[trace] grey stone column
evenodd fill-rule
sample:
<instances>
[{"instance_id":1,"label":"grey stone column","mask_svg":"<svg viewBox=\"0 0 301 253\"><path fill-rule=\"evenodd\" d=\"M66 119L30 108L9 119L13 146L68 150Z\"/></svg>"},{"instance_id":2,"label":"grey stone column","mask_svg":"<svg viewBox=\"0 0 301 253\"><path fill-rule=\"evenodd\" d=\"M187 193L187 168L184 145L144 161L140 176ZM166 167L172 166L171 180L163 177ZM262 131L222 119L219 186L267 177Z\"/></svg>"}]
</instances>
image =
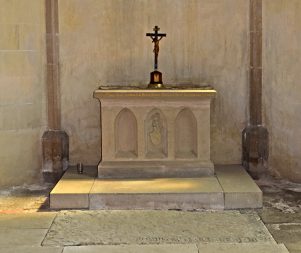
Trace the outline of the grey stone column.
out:
<instances>
[{"instance_id":1,"label":"grey stone column","mask_svg":"<svg viewBox=\"0 0 301 253\"><path fill-rule=\"evenodd\" d=\"M47 70L46 74L47 98L48 130L44 132L42 139L43 165L42 171L45 182L57 182L60 178L68 166L69 154L69 140L68 136L61 128L61 116L60 99L59 56L59 39L58 10L58 0L45 0L46 36Z\"/></svg>"},{"instance_id":2,"label":"grey stone column","mask_svg":"<svg viewBox=\"0 0 301 253\"><path fill-rule=\"evenodd\" d=\"M250 20L250 56L249 79L249 110L250 114L249 123L242 133L242 151L243 149L242 160L243 164L253 176L257 177L266 171L269 151L268 148L268 130L263 126L262 117L262 0L250 0L250 14L249 12Z\"/></svg>"}]
</instances>

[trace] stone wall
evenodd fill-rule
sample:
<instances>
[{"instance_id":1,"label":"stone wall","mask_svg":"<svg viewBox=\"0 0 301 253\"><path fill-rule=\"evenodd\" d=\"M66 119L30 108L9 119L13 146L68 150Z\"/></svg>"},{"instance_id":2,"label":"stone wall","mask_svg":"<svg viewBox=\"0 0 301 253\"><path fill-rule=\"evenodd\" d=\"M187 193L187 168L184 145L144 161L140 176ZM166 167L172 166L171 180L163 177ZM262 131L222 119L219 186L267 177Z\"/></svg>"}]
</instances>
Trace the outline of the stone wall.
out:
<instances>
[{"instance_id":1,"label":"stone wall","mask_svg":"<svg viewBox=\"0 0 301 253\"><path fill-rule=\"evenodd\" d=\"M40 173L41 163L41 140L42 130L46 124L45 115L45 79L44 81L45 58L44 33L45 35L44 12L44 1L40 0L0 0L0 29L1 33L0 40L0 145L1 149L0 156L0 187L30 183L37 179Z\"/></svg>"},{"instance_id":2,"label":"stone wall","mask_svg":"<svg viewBox=\"0 0 301 253\"><path fill-rule=\"evenodd\" d=\"M91 97L93 92L99 85L146 85L149 81L149 73L152 69L153 60L152 43L144 34L151 31L154 25L159 25L167 35L160 44L159 66L166 84L211 84L219 93L213 104L212 114L211 145L212 159L215 163L240 163L241 155L241 132L247 123L248 113L249 18L249 0L126 0L61 0L59 6L62 129L66 131L70 137L70 163L74 164L80 161L86 164L96 165L99 160L99 102ZM0 148L0 187L34 182L39 176L41 168L41 136L46 128L45 41L45 11L44 0L0 0ZM300 47L301 35L301 2L297 0L263 0L263 90L264 120L270 133L270 169L285 178L297 181L301 181L301 150L300 146L301 134L300 98L301 90L299 82L301 75L300 67L301 51Z\"/></svg>"},{"instance_id":3,"label":"stone wall","mask_svg":"<svg viewBox=\"0 0 301 253\"><path fill-rule=\"evenodd\" d=\"M270 155L269 164L272 171L282 177L287 178L293 181L301 181L301 87L300 83L301 77L301 4L301 0L263 0L263 29L264 33L263 62L263 92L264 112L265 122L268 128L270 135Z\"/></svg>"},{"instance_id":4,"label":"stone wall","mask_svg":"<svg viewBox=\"0 0 301 253\"><path fill-rule=\"evenodd\" d=\"M164 83L176 85L181 84L210 84L217 90L218 94L213 106L212 115L212 145L211 149L213 161L217 163L240 163L241 157L241 132L246 125L248 101L248 61L249 50L248 23L249 3L245 0L188 0L184 1L162 0L131 0L127 1L119 0L64 0L59 2L61 85L62 127L68 134L70 138L70 163L74 164L80 161L86 164L97 164L99 160L99 102L91 97L93 92L99 85L138 85L145 86L149 81L149 74L152 70L153 62L152 44L150 39L145 36L145 32L151 32L154 25L159 25L162 32L167 32L167 37L162 40L160 45L159 68L163 73Z\"/></svg>"}]
</instances>

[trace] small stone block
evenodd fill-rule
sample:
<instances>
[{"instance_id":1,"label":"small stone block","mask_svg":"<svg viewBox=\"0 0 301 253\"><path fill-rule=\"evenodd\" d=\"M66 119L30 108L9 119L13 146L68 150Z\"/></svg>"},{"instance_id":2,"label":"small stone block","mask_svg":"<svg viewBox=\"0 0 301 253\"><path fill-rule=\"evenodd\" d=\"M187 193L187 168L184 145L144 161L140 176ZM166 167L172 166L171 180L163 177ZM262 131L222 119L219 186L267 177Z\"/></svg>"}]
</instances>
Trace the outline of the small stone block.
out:
<instances>
[{"instance_id":1,"label":"small stone block","mask_svg":"<svg viewBox=\"0 0 301 253\"><path fill-rule=\"evenodd\" d=\"M50 193L50 208L55 209L70 209L89 208L89 194L92 187L94 183L94 177L90 175L84 174L79 174L74 170L68 170L62 178Z\"/></svg>"},{"instance_id":2,"label":"small stone block","mask_svg":"<svg viewBox=\"0 0 301 253\"><path fill-rule=\"evenodd\" d=\"M253 180L244 169L241 165L225 165L223 166L216 166L215 171L216 171L216 175L224 192L225 202L225 209L233 209L256 208L262 208L262 192Z\"/></svg>"}]
</instances>

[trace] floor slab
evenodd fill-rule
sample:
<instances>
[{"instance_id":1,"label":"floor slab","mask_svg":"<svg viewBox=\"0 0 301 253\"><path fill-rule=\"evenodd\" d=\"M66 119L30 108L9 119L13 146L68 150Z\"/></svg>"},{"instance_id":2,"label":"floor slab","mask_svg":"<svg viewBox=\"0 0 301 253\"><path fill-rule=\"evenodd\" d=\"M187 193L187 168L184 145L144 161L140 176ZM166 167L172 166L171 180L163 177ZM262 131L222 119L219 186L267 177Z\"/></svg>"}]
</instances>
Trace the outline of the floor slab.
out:
<instances>
[{"instance_id":1,"label":"floor slab","mask_svg":"<svg viewBox=\"0 0 301 253\"><path fill-rule=\"evenodd\" d=\"M61 253L63 252L63 248L53 247L49 247L33 246L35 247L29 246L21 246L13 247L15 246L11 246L9 247L0 247L0 252L7 253Z\"/></svg>"},{"instance_id":2,"label":"floor slab","mask_svg":"<svg viewBox=\"0 0 301 253\"><path fill-rule=\"evenodd\" d=\"M56 215L56 212L38 212L34 213L29 213L23 214L25 213L7 214L0 214L0 227L1 229L8 228L29 229L48 229L52 223Z\"/></svg>"},{"instance_id":3,"label":"floor slab","mask_svg":"<svg viewBox=\"0 0 301 253\"><path fill-rule=\"evenodd\" d=\"M0 247L4 248L5 247L11 247L12 245L17 246L40 246L48 230L49 229L12 229L0 228Z\"/></svg>"}]
</instances>

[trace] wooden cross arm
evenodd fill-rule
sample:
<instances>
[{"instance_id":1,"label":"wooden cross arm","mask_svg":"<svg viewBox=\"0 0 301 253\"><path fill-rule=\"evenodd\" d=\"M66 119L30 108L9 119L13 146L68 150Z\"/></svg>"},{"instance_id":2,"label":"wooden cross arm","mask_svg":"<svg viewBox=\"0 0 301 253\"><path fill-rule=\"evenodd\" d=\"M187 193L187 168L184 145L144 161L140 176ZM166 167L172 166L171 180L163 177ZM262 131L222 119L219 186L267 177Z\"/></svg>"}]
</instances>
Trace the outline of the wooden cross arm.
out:
<instances>
[{"instance_id":1,"label":"wooden cross arm","mask_svg":"<svg viewBox=\"0 0 301 253\"><path fill-rule=\"evenodd\" d=\"M158 36L162 37L166 37L166 34L160 33L157 34L153 33L146 33L146 36L156 36L160 37Z\"/></svg>"}]
</instances>

